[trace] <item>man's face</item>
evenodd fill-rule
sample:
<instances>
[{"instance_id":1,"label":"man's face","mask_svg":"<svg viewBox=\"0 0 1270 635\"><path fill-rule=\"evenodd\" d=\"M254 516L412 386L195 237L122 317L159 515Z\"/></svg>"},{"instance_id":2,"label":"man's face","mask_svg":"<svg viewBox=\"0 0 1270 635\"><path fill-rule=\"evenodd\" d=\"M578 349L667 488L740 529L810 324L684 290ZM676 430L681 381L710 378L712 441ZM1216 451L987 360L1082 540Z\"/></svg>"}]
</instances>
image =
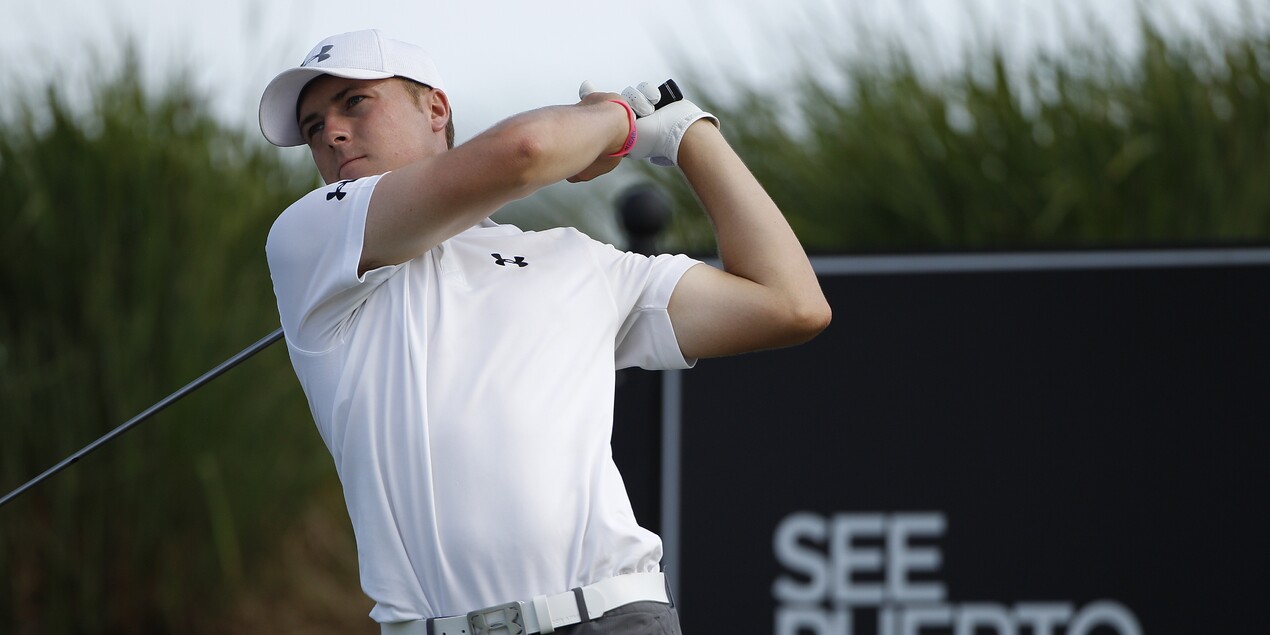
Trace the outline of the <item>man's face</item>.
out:
<instances>
[{"instance_id":1,"label":"man's face","mask_svg":"<svg viewBox=\"0 0 1270 635\"><path fill-rule=\"evenodd\" d=\"M302 94L297 112L299 125L319 172L326 183L378 174L397 169L431 154L436 142L431 115L426 108L420 108L399 79L355 80L326 75L313 80Z\"/></svg>"}]
</instances>

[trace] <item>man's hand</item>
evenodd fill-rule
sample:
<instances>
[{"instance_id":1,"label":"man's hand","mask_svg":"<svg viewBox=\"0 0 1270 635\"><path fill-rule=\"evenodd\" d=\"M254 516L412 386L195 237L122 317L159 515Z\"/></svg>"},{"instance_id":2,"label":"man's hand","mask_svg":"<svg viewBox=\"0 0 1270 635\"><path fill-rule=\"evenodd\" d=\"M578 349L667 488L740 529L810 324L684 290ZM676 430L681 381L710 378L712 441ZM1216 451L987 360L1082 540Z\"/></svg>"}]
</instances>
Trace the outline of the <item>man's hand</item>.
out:
<instances>
[{"instance_id":1,"label":"man's hand","mask_svg":"<svg viewBox=\"0 0 1270 635\"><path fill-rule=\"evenodd\" d=\"M633 159L648 159L657 166L677 166L678 150L684 136L690 126L699 120L706 119L718 127L720 123L715 116L703 110L691 102L683 99L657 108L661 95L660 90L646 81L635 88L629 87L623 91L622 96L639 117L636 124L639 137L628 156Z\"/></svg>"},{"instance_id":2,"label":"man's hand","mask_svg":"<svg viewBox=\"0 0 1270 635\"><path fill-rule=\"evenodd\" d=\"M706 119L718 127L719 122L717 118L689 101L680 98L672 103L662 104L663 94L660 89L647 82L642 83L637 87L629 87L620 94L596 91L590 81L584 81L579 90L581 105L588 105L620 100L629 105L637 117L635 123L637 139L626 156L636 159L648 159L658 166L677 166L679 147L689 127L701 119ZM614 169L621 160L617 157L602 155L586 169L566 180L577 183L594 179Z\"/></svg>"}]
</instances>

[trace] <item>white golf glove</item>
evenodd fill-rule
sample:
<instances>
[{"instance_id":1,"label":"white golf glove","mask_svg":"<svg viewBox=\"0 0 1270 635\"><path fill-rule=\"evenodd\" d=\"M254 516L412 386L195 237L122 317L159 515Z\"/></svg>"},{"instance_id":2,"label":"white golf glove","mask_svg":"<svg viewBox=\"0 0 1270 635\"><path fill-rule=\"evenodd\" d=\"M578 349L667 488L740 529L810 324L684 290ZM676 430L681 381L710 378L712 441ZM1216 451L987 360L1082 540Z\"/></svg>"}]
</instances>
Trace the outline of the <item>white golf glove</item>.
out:
<instances>
[{"instance_id":1,"label":"white golf glove","mask_svg":"<svg viewBox=\"0 0 1270 635\"><path fill-rule=\"evenodd\" d=\"M690 101L680 100L656 109L661 98L660 89L645 81L636 88L629 87L622 92L622 96L635 113L638 138L626 158L647 159L658 166L676 166L678 149L684 135L690 126L699 119L708 118L716 127L720 125L716 116L702 110ZM585 81L580 88L579 94L582 99L596 90L591 82Z\"/></svg>"},{"instance_id":2,"label":"white golf glove","mask_svg":"<svg viewBox=\"0 0 1270 635\"><path fill-rule=\"evenodd\" d=\"M689 127L699 119L708 118L717 128L720 124L717 118L686 99L673 102L659 109L655 108L661 97L658 87L644 81L636 88L629 87L622 92L623 97L637 114L636 126L638 137L627 158L648 159L654 164L667 167L677 165L678 147Z\"/></svg>"}]
</instances>

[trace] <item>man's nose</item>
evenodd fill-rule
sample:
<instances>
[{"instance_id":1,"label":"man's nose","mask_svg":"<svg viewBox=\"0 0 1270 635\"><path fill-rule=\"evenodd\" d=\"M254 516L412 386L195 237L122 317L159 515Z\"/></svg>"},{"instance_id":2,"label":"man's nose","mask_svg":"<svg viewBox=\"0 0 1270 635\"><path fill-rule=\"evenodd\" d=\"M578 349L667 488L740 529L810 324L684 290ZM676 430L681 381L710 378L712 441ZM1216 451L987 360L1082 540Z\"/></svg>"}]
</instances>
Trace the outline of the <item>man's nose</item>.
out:
<instances>
[{"instance_id":1,"label":"man's nose","mask_svg":"<svg viewBox=\"0 0 1270 635\"><path fill-rule=\"evenodd\" d=\"M325 137L326 142L330 145L338 145L348 142L351 136L349 128L346 121L339 117L327 118L323 132Z\"/></svg>"}]
</instances>

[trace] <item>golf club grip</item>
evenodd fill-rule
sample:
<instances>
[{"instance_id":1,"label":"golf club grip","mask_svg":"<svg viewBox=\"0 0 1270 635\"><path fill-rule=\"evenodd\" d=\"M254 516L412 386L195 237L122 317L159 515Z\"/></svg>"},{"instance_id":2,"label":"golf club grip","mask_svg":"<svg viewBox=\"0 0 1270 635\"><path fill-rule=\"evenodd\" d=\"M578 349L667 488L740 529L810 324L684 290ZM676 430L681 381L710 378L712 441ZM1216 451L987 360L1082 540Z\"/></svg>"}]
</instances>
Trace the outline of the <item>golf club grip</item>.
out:
<instances>
[{"instance_id":1,"label":"golf club grip","mask_svg":"<svg viewBox=\"0 0 1270 635\"><path fill-rule=\"evenodd\" d=\"M659 86L660 98L654 109L656 110L665 106L683 99L683 94L673 79L669 79Z\"/></svg>"}]
</instances>

